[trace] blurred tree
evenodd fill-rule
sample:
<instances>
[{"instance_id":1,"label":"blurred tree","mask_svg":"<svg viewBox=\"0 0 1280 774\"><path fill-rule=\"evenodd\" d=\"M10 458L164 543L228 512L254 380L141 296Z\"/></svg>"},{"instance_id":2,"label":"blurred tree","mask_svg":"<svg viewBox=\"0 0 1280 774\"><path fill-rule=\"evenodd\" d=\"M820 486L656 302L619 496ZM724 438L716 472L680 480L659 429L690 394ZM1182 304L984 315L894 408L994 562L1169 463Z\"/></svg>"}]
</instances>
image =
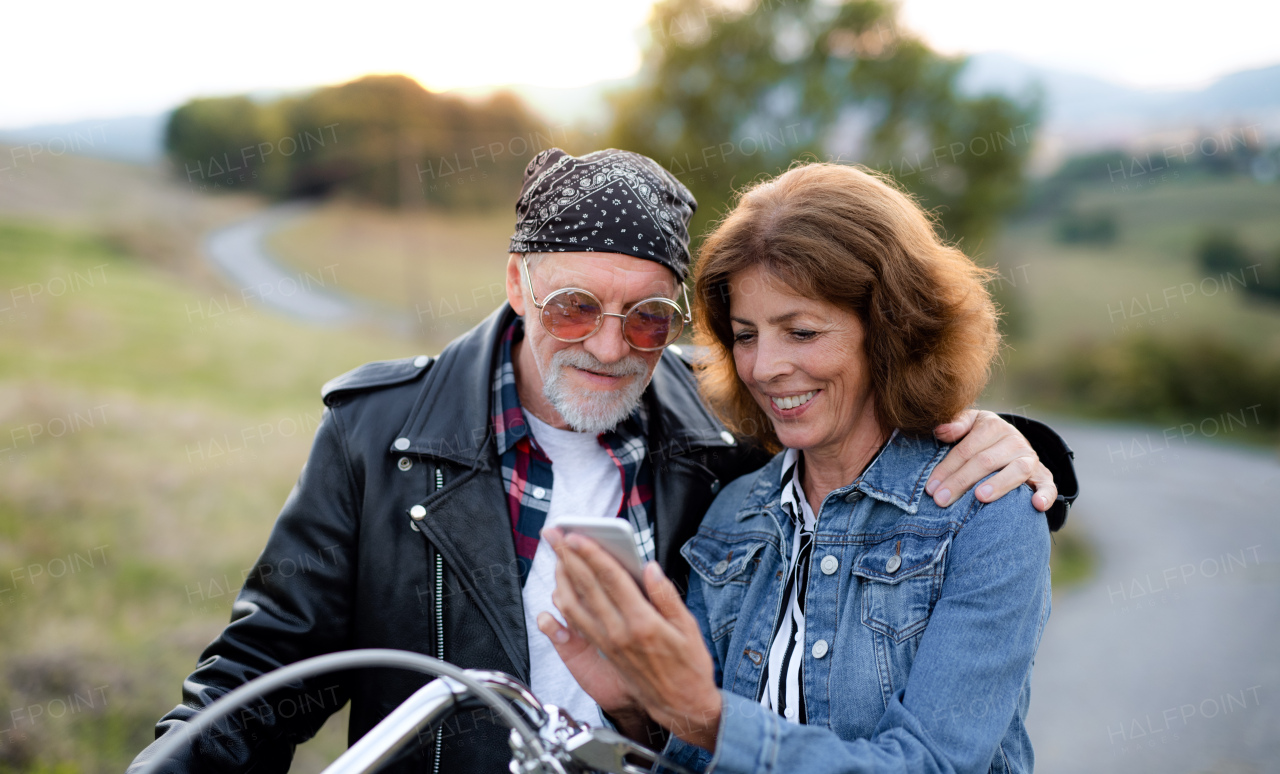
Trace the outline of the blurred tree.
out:
<instances>
[{"instance_id":1,"label":"blurred tree","mask_svg":"<svg viewBox=\"0 0 1280 774\"><path fill-rule=\"evenodd\" d=\"M517 195L524 166L540 149L576 145L576 136L563 127L550 128L511 93L499 93L480 101L430 92L406 75L371 76L262 105L243 97L192 100L175 111L167 126L166 147L179 175L210 190L238 186L284 197L340 193L388 205L412 205L426 201L449 206L509 206Z\"/></svg>"},{"instance_id":2,"label":"blurred tree","mask_svg":"<svg viewBox=\"0 0 1280 774\"><path fill-rule=\"evenodd\" d=\"M1267 255L1255 254L1233 232L1223 229L1213 229L1203 232L1196 249L1196 256L1200 269L1207 274L1216 275L1224 281L1239 282L1248 293L1272 301L1280 301L1280 248Z\"/></svg>"},{"instance_id":3,"label":"blurred tree","mask_svg":"<svg viewBox=\"0 0 1280 774\"><path fill-rule=\"evenodd\" d=\"M289 132L278 109L261 105L243 96L223 98L194 99L172 112L166 127L165 147L181 178L202 190L230 188L274 190L283 185L287 172L285 158L260 153L264 143Z\"/></svg>"},{"instance_id":4,"label":"blurred tree","mask_svg":"<svg viewBox=\"0 0 1280 774\"><path fill-rule=\"evenodd\" d=\"M1232 232L1220 229L1216 229L1204 232L1197 247L1197 257L1201 267L1205 271L1211 273L1237 270L1249 264L1250 260L1249 251Z\"/></svg>"},{"instance_id":5,"label":"blurred tree","mask_svg":"<svg viewBox=\"0 0 1280 774\"><path fill-rule=\"evenodd\" d=\"M945 233L975 249L1016 201L1035 123L1036 107L996 96L965 97L955 83L965 61L942 57L896 26L894 4L881 0L761 0L744 10L731 8L722 0L665 0L655 7L649 29L651 37L639 85L615 97L610 144L651 155L688 185L700 202L693 233L700 233L726 210L732 190L763 175L781 173L798 157L861 163L888 173L939 215Z\"/></svg>"}]
</instances>

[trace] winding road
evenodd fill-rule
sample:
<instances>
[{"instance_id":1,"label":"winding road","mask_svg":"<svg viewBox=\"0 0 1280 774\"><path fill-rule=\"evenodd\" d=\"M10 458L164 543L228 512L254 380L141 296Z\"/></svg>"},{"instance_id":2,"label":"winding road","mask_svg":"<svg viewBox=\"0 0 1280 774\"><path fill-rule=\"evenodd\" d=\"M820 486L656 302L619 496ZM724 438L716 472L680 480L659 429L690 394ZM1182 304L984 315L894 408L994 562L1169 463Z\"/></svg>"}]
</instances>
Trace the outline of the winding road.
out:
<instances>
[{"instance_id":1,"label":"winding road","mask_svg":"<svg viewBox=\"0 0 1280 774\"><path fill-rule=\"evenodd\" d=\"M265 242L271 234L313 210L316 205L308 202L285 202L271 207L255 216L211 232L205 239L204 252L208 260L232 287L237 288L240 297L269 307L288 316L316 325L345 326L370 323L402 334L411 329L408 320L344 293L336 285L336 277L327 276L323 269L315 273L301 271L285 266L270 254Z\"/></svg>"}]
</instances>

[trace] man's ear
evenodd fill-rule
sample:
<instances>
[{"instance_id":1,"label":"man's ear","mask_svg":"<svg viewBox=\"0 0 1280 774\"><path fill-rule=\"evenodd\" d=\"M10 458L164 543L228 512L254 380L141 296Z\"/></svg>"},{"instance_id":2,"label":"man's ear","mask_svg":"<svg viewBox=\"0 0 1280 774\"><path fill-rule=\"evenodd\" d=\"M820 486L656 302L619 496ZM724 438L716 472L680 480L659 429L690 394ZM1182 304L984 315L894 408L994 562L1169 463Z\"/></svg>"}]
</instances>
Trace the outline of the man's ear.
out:
<instances>
[{"instance_id":1,"label":"man's ear","mask_svg":"<svg viewBox=\"0 0 1280 774\"><path fill-rule=\"evenodd\" d=\"M521 255L516 253L510 253L506 275L506 289L508 302L518 315L525 316L525 299L524 292L525 284L521 275Z\"/></svg>"}]
</instances>

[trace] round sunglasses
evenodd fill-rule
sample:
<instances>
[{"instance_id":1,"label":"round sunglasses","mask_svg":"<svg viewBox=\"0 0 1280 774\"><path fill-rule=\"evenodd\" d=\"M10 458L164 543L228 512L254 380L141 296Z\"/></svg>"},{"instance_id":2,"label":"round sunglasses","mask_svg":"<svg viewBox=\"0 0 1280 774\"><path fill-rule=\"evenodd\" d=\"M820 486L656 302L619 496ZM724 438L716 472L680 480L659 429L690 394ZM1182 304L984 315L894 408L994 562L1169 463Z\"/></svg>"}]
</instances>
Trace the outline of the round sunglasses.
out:
<instances>
[{"instance_id":1,"label":"round sunglasses","mask_svg":"<svg viewBox=\"0 0 1280 774\"><path fill-rule=\"evenodd\" d=\"M622 320L623 337L631 347L643 351L661 350L675 341L690 321L689 315L681 310L676 301L662 297L653 297L637 302L624 314L604 312L601 300L585 289L570 287L558 289L539 302L532 286L527 260L521 255L522 271L544 330L555 339L568 343L579 342L593 335L602 327L605 317L616 317ZM687 292L682 283L686 308L690 307Z\"/></svg>"}]
</instances>

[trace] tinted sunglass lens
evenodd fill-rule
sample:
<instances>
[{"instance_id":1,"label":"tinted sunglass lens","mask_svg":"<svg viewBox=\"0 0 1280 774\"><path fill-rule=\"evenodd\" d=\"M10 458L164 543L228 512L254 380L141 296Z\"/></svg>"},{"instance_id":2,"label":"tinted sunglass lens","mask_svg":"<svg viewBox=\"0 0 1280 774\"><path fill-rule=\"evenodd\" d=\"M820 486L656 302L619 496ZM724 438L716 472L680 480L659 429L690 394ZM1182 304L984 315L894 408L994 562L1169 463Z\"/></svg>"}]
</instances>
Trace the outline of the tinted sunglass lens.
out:
<instances>
[{"instance_id":1,"label":"tinted sunglass lens","mask_svg":"<svg viewBox=\"0 0 1280 774\"><path fill-rule=\"evenodd\" d=\"M679 337L683 327L683 322L679 315L679 310L672 305L658 301L649 301L632 308L627 315L624 328L625 335L630 345L643 350L654 350L663 348Z\"/></svg>"},{"instance_id":2,"label":"tinted sunglass lens","mask_svg":"<svg viewBox=\"0 0 1280 774\"><path fill-rule=\"evenodd\" d=\"M541 317L544 327L553 337L566 341L578 341L590 335L598 328L601 318L602 307L599 301L589 294L571 290L555 294L545 302Z\"/></svg>"}]
</instances>

